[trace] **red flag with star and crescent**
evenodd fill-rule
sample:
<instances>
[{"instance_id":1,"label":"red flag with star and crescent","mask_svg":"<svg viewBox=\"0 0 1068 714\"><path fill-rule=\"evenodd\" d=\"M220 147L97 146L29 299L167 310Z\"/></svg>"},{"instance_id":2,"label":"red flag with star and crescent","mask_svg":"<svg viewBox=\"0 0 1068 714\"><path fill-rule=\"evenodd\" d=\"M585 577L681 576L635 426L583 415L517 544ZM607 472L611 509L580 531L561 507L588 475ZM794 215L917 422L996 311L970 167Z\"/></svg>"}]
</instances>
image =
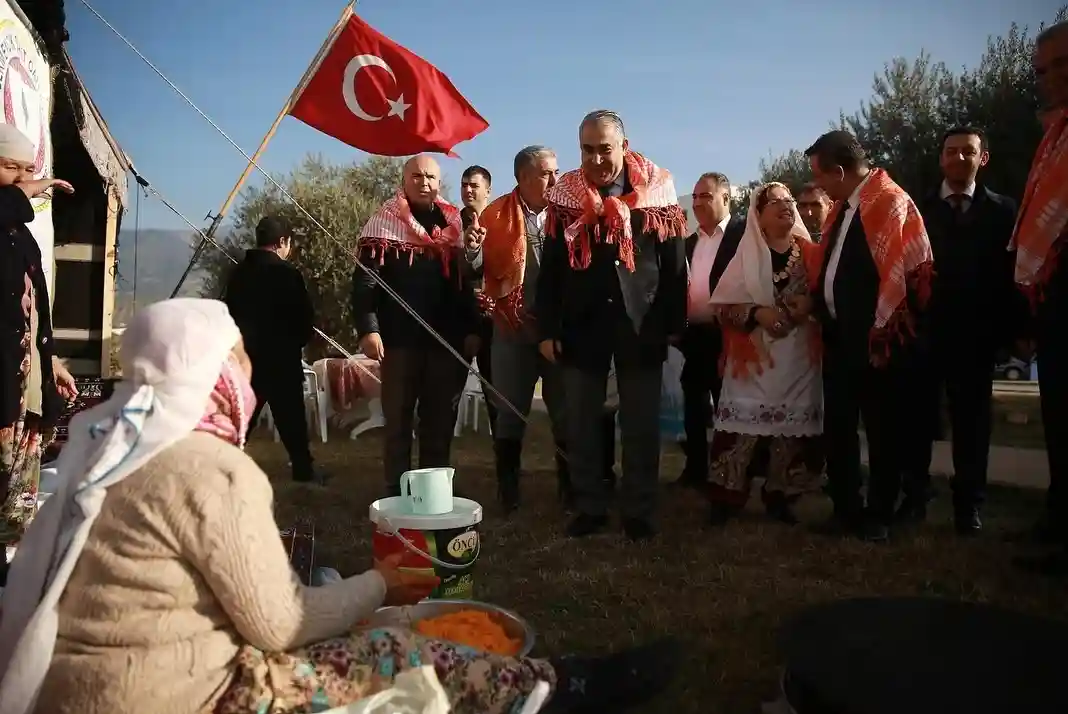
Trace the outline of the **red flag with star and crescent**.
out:
<instances>
[{"instance_id":1,"label":"red flag with star and crescent","mask_svg":"<svg viewBox=\"0 0 1068 714\"><path fill-rule=\"evenodd\" d=\"M451 148L483 132L489 126L445 75L430 63L380 33L356 16L351 15L326 51L323 59L290 111L290 115L320 131L367 153L386 156L404 156L426 152L436 152L454 156Z\"/></svg>"}]
</instances>

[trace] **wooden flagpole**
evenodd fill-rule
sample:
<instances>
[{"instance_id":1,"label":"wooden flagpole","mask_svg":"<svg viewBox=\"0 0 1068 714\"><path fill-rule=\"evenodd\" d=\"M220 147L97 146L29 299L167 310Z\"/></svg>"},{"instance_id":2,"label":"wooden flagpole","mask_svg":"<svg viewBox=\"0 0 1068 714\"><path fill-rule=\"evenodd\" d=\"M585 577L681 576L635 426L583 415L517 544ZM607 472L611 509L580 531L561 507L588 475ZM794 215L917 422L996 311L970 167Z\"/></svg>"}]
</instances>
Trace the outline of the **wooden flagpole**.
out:
<instances>
[{"instance_id":1,"label":"wooden flagpole","mask_svg":"<svg viewBox=\"0 0 1068 714\"><path fill-rule=\"evenodd\" d=\"M232 189L216 213L212 218L212 222L197 246L186 268L169 297L175 298L195 266L204 250L222 222L230 207L255 167L284 118L289 114L293 106L299 99L309 81L313 77L351 16L357 0L351 0L344 8L339 19L318 51L272 124Z\"/></svg>"}]
</instances>

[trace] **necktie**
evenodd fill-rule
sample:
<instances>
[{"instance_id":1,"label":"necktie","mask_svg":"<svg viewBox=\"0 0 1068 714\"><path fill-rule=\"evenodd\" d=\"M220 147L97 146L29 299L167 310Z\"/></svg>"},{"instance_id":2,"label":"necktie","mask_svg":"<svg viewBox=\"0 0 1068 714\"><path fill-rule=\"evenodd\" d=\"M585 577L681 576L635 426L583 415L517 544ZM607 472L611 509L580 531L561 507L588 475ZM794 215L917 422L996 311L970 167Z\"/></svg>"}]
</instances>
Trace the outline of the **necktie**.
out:
<instances>
[{"instance_id":1,"label":"necktie","mask_svg":"<svg viewBox=\"0 0 1068 714\"><path fill-rule=\"evenodd\" d=\"M947 199L954 211L954 214L958 217L964 213L966 209L968 197L966 194L958 194L951 194Z\"/></svg>"},{"instance_id":2,"label":"necktie","mask_svg":"<svg viewBox=\"0 0 1068 714\"><path fill-rule=\"evenodd\" d=\"M845 219L846 213L850 210L850 205L848 201L844 201L839 212L829 230L822 233L822 237L826 239L827 243L826 253L828 259L839 239L839 235Z\"/></svg>"}]
</instances>

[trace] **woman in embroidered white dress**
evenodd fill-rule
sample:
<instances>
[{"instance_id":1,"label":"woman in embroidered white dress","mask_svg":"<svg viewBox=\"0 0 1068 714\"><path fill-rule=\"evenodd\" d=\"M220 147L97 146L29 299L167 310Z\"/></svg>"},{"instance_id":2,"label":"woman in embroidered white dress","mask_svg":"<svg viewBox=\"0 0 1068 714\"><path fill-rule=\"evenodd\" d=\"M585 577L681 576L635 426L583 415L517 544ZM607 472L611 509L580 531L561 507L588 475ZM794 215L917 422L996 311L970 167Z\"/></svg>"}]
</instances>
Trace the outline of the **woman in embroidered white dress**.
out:
<instances>
[{"instance_id":1,"label":"woman in embroidered white dress","mask_svg":"<svg viewBox=\"0 0 1068 714\"><path fill-rule=\"evenodd\" d=\"M715 416L715 434L710 448L712 524L722 524L745 507L752 483L747 471L759 444L766 443L770 454L762 496L769 515L782 522L797 523L791 505L804 493L820 487L819 454L823 415L818 325L810 315L812 304L809 292L819 260L787 186L771 182L756 190L751 198L745 233L738 250L711 297L724 334L723 388Z\"/></svg>"}]
</instances>

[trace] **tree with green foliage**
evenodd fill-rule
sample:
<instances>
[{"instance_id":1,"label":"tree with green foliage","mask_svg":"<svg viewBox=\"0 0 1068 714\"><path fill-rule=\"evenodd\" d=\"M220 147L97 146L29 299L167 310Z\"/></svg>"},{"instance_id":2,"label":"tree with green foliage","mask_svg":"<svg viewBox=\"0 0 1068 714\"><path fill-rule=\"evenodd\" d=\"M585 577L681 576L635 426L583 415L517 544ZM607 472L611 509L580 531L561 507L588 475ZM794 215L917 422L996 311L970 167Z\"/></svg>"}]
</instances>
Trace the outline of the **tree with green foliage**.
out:
<instances>
[{"instance_id":1,"label":"tree with green foliage","mask_svg":"<svg viewBox=\"0 0 1068 714\"><path fill-rule=\"evenodd\" d=\"M1032 65L1034 37L1027 28L1013 23L1005 35L988 39L987 48L976 66L955 73L926 53L911 62L900 58L890 61L873 81L873 95L853 115L842 114L830 128L843 128L852 132L866 149L874 164L886 169L898 183L916 198L937 189L942 179L938 161L943 133L953 125L973 125L985 130L992 157L980 176L994 190L1018 198L1022 195L1032 156L1042 135L1036 116L1038 101ZM760 162L760 183L778 179L795 190L809 178L808 163L800 150L796 149ZM1051 20L1058 23L1068 17L1068 6L1063 6Z\"/></svg>"},{"instance_id":2,"label":"tree with green foliage","mask_svg":"<svg viewBox=\"0 0 1068 714\"><path fill-rule=\"evenodd\" d=\"M384 201L394 195L402 183L403 160L385 157L372 157L363 162L344 165L332 164L317 156L308 156L296 170L278 181L307 212L303 212L272 183L246 188L234 213L234 225L221 243L234 258L241 260L245 250L254 245L255 225L266 215L279 217L291 226L295 245L293 261L305 278L317 318L317 327L348 348L355 346L356 338L350 313L351 276L355 267L356 242L363 226ZM202 255L197 267L204 277L203 295L218 297L234 262L210 245ZM310 347L311 357L324 353L328 347L315 341ZM319 222L330 235L324 233L314 222Z\"/></svg>"}]
</instances>

